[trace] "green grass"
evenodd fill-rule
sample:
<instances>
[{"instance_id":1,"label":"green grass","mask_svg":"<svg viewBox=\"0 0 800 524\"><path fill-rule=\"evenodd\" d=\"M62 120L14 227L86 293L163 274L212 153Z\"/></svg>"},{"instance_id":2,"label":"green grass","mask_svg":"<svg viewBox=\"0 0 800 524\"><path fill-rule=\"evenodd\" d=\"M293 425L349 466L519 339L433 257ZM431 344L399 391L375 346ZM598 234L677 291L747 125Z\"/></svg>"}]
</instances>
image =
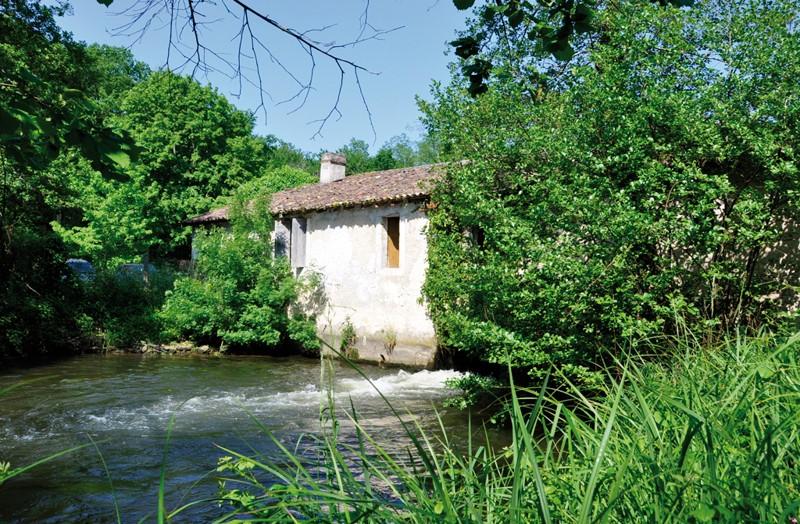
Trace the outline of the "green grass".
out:
<instances>
[{"instance_id":1,"label":"green grass","mask_svg":"<svg viewBox=\"0 0 800 524\"><path fill-rule=\"evenodd\" d=\"M391 446L372 436L352 408L346 420L337 420L332 399L322 406L321 434L313 439L313 457L272 438L285 455L277 462L227 449L218 471L227 476L221 485L222 498L232 511L219 522L236 520L244 514L263 522L487 522L557 522L561 523L628 522L678 523L695 522L788 522L800 512L800 440L800 370L797 365L798 336L781 341L766 337L753 339L734 338L711 348L684 338L670 358L629 360L610 370L606 388L598 397L586 398L576 386L554 373L538 392L513 387L510 404L512 439L510 446L496 450L488 436L456 444L443 428L437 436L425 432L391 405L409 440L408 453L401 455L387 451ZM338 436L346 424L357 433L356 445L348 445ZM548 394L558 386L558 397Z\"/></svg>"}]
</instances>

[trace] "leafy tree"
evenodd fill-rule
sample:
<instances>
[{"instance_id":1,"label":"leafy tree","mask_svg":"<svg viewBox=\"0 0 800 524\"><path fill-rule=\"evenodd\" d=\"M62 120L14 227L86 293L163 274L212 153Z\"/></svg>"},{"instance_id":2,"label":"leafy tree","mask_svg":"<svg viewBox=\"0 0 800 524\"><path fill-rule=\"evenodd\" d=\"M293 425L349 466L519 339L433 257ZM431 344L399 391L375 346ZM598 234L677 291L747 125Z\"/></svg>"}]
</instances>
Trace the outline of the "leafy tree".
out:
<instances>
[{"instance_id":1,"label":"leafy tree","mask_svg":"<svg viewBox=\"0 0 800 524\"><path fill-rule=\"evenodd\" d=\"M62 235L84 253L106 259L115 257L130 258L151 249L157 254L165 255L187 246L190 230L179 225L183 219L206 211L241 184L259 175L266 165L271 151L269 142L252 135L254 120L252 114L239 111L214 89L200 86L197 82L167 71L160 71L149 75L126 92L116 102L118 109L111 111L108 120L128 131L141 150L140 159L127 170L130 181L123 184L93 176L85 189L84 199L92 206L85 206L82 223L59 229Z\"/></svg>"},{"instance_id":2,"label":"leafy tree","mask_svg":"<svg viewBox=\"0 0 800 524\"><path fill-rule=\"evenodd\" d=\"M92 87L92 94L100 100L109 101L113 109L115 104L131 90L134 86L148 78L153 73L148 65L134 59L132 52L127 48L104 45L90 44L86 50L92 61L97 80Z\"/></svg>"},{"instance_id":3,"label":"leafy tree","mask_svg":"<svg viewBox=\"0 0 800 524\"><path fill-rule=\"evenodd\" d=\"M598 23L608 30L586 52L588 56L539 94L510 75L492 81L483 96L473 100L468 82L458 78L448 87L435 87L436 104L423 106L429 130L452 159L469 159L469 164L452 166L434 192L430 232L430 267L424 290L443 343L484 362L506 363L537 376L554 364L572 375L583 375L611 353L651 337L678 334L689 328L702 337L722 330L777 324L795 302L799 275L796 257L790 257L798 223L799 87L794 79L800 72L800 42L797 34L798 12L793 1L702 2L693 10L666 10L647 1L630 0L596 13Z\"/></svg>"},{"instance_id":4,"label":"leafy tree","mask_svg":"<svg viewBox=\"0 0 800 524\"><path fill-rule=\"evenodd\" d=\"M607 31L613 28L605 24L605 12L619 9L622 3L614 1L597 0L485 0L476 4L476 0L453 0L454 5L461 10L473 8L475 18L466 31L451 43L457 56L462 59L461 70L464 77L469 80L469 92L473 95L481 94L487 90L486 82L498 65L511 65L499 68L499 76L512 74L538 85L542 74L557 74L565 69L560 62L572 59L579 52L605 39ZM695 0L649 0L653 4L677 8L693 5ZM539 59L539 64L535 66L526 58L533 56ZM553 57L557 62L542 63L545 57Z\"/></svg>"},{"instance_id":5,"label":"leafy tree","mask_svg":"<svg viewBox=\"0 0 800 524\"><path fill-rule=\"evenodd\" d=\"M75 285L65 274L66 248L52 232L49 223L56 218L61 207L71 196L67 190L70 171L53 170L51 164L71 146L105 176L114 175L116 168L130 161L130 148L120 134L102 124L96 116L96 107L85 94L94 84L90 58L82 45L76 43L59 29L53 17L63 9L21 0L1 0L0 5L0 283L0 358L39 355L68 346L80 331L79 310L71 305L79 301Z\"/></svg>"},{"instance_id":6,"label":"leafy tree","mask_svg":"<svg viewBox=\"0 0 800 524\"><path fill-rule=\"evenodd\" d=\"M310 174L306 171L288 166L283 166L274 169L266 170L263 175L247 182L238 187L235 192L235 198L244 201L249 201L256 198L260 195L266 194L270 195L283 190L304 185L318 182L319 178L318 174Z\"/></svg>"},{"instance_id":7,"label":"leafy tree","mask_svg":"<svg viewBox=\"0 0 800 524\"><path fill-rule=\"evenodd\" d=\"M319 167L319 157L302 151L291 144L275 137L274 135L267 135L264 139L269 152L265 170L272 170L285 167L302 170L313 176L318 177Z\"/></svg>"},{"instance_id":8,"label":"leafy tree","mask_svg":"<svg viewBox=\"0 0 800 524\"><path fill-rule=\"evenodd\" d=\"M347 174L354 174L372 171L371 158L369 152L369 145L363 140L352 138L349 143L339 149L338 153L345 155L347 163Z\"/></svg>"},{"instance_id":9,"label":"leafy tree","mask_svg":"<svg viewBox=\"0 0 800 524\"><path fill-rule=\"evenodd\" d=\"M347 160L347 174L354 174L366 172L386 170L438 162L439 156L433 141L427 137L418 143L413 142L407 135L402 134L393 137L382 146L373 157L369 152L369 146L365 141L353 138L348 144L339 149L339 153L344 154Z\"/></svg>"}]
</instances>

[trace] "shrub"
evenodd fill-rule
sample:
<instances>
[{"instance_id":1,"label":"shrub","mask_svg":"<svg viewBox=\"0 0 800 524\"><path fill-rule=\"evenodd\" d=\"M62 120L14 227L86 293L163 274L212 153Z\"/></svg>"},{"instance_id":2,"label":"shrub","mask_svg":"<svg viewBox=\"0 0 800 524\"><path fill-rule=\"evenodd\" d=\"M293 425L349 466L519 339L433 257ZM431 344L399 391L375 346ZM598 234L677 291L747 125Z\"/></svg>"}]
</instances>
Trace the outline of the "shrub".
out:
<instances>
[{"instance_id":1,"label":"shrub","mask_svg":"<svg viewBox=\"0 0 800 524\"><path fill-rule=\"evenodd\" d=\"M166 294L171 290L177 274L164 266L157 271L149 274L148 283L144 283L141 275L133 273L105 270L99 271L93 279L82 283L85 296L84 311L90 320L93 330L100 335L106 347L129 347L141 341L160 341L161 325L158 313L165 299Z\"/></svg>"},{"instance_id":2,"label":"shrub","mask_svg":"<svg viewBox=\"0 0 800 524\"><path fill-rule=\"evenodd\" d=\"M800 201L790 197L800 189L797 156L798 130L796 104L800 91L794 79L800 72L796 3L789 0L724 2L708 0L691 9L665 9L647 2L627 1L597 12L600 38L587 43L564 70L550 71L550 59L537 61L527 38L509 40L509 64L481 96L473 100L458 81L447 89L435 88L436 105L424 105L429 130L464 164L450 165L433 190L429 232L429 269L424 290L441 343L486 363L531 371L533 384L554 364L594 381L591 374L623 349L654 336L677 333L676 317L684 320L697 332L715 336L714 325L729 329L779 324L798 301L798 262L791 245L797 235ZM519 69L515 53L521 55L532 69Z\"/></svg>"},{"instance_id":3,"label":"shrub","mask_svg":"<svg viewBox=\"0 0 800 524\"><path fill-rule=\"evenodd\" d=\"M357 334L354 326L349 317L347 317L340 333L340 352L350 359L357 359L359 355L358 350L356 346L357 342Z\"/></svg>"},{"instance_id":4,"label":"shrub","mask_svg":"<svg viewBox=\"0 0 800 524\"><path fill-rule=\"evenodd\" d=\"M219 230L198 234L195 238L199 254L193 275L183 277L176 282L159 315L164 324L164 335L173 338L187 338L199 343L211 343L272 350L293 343L312 349L318 347L313 320L297 312L290 316L289 305L297 296L297 284L286 261L272 257L272 248L269 242L252 233L235 235Z\"/></svg>"},{"instance_id":5,"label":"shrub","mask_svg":"<svg viewBox=\"0 0 800 524\"><path fill-rule=\"evenodd\" d=\"M67 257L65 248L58 238L41 229L18 227L8 243L1 242L0 263L0 353L0 361L26 359L31 360L73 353L79 341L82 300L79 282L72 278L65 264Z\"/></svg>"}]
</instances>

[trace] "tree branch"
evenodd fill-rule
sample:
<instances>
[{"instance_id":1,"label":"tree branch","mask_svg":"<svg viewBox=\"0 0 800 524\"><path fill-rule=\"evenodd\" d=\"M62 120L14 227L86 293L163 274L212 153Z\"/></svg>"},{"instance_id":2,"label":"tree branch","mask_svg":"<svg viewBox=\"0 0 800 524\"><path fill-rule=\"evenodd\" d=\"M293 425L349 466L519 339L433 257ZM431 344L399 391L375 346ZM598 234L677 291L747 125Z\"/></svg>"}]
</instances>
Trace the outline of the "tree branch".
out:
<instances>
[{"instance_id":1,"label":"tree branch","mask_svg":"<svg viewBox=\"0 0 800 524\"><path fill-rule=\"evenodd\" d=\"M278 84L274 79L266 79L264 65L270 62L291 80L298 89L276 105L298 103L287 114L291 114L305 106L312 94L317 77L318 57L334 64L338 79L335 100L325 116L311 122L319 125L312 137L320 136L326 124L332 119L341 117L340 105L349 72L352 76L368 117L374 135L374 123L360 77L360 73L379 74L343 54L344 50L372 40L378 40L401 27L384 30L377 29L369 21L370 0L365 0L364 9L359 19L360 30L353 40L340 44L334 42L324 43L313 34L324 34L332 25L300 31L287 26L253 5L253 0L134 0L132 4L119 14L131 17L128 22L112 30L114 34L133 38L135 43L141 42L147 32L154 30L168 30L168 39L165 67L175 66L177 72L190 67L192 75L218 73L238 80L238 89L232 93L237 97L242 95L245 83L257 89L259 100L255 111L262 111L267 119L266 99L272 100L270 86ZM253 25L255 21L296 41L308 57L307 66L287 65L263 39L264 31L260 31ZM241 22L232 40L236 56L212 49L204 37L204 32L212 23L235 19ZM223 13L217 18L209 19L209 9L222 9ZM307 67L306 79L298 75L298 67ZM173 64L177 55L181 63Z\"/></svg>"}]
</instances>

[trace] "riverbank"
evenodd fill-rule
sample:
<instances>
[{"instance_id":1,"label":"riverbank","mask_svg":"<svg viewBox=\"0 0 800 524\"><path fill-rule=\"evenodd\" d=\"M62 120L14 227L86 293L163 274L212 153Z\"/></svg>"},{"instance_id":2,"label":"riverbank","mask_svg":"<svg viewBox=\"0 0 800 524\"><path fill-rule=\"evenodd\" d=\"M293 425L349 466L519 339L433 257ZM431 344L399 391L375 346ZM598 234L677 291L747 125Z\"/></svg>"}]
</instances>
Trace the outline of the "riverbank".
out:
<instances>
[{"instance_id":1,"label":"riverbank","mask_svg":"<svg viewBox=\"0 0 800 524\"><path fill-rule=\"evenodd\" d=\"M327 430L310 455L285 448L279 457L233 454L222 468L237 481L228 481L222 495L247 519L290 514L294 520L427 523L476 522L609 522L613 523L796 522L800 509L800 470L795 462L800 454L800 367L798 363L800 335L787 338L765 334L756 338L733 337L714 344L701 343L690 336L659 348L660 360L632 357L608 369L608 378L600 395L590 398L563 376L550 376L549 383L559 393L556 398L546 384L534 391L512 387L509 405L513 441L506 447L495 447L492 433L464 444L454 441L443 423L443 434L409 424L405 429L414 446L408 454L414 465L390 452L391 440L365 428L357 448L337 438L337 420L322 421ZM279 476L281 487L259 479Z\"/></svg>"}]
</instances>

